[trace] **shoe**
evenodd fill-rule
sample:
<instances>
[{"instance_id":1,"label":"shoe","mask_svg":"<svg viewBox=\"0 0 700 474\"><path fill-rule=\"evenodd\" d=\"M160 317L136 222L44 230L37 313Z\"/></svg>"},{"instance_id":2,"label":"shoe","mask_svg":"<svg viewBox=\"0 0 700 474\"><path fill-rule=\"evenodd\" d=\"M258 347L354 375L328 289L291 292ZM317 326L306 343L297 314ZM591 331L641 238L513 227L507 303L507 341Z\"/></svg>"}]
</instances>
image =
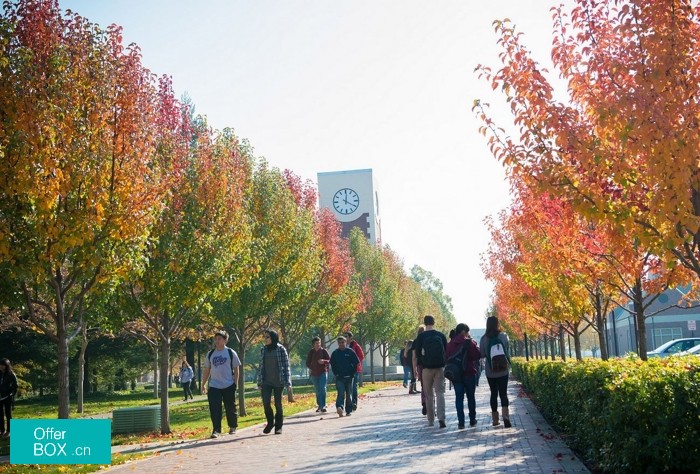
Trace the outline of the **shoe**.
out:
<instances>
[{"instance_id":1,"label":"shoe","mask_svg":"<svg viewBox=\"0 0 700 474\"><path fill-rule=\"evenodd\" d=\"M341 407L337 407L337 411L336 409L338 415L340 416L338 417L343 417L344 415L343 409Z\"/></svg>"},{"instance_id":2,"label":"shoe","mask_svg":"<svg viewBox=\"0 0 700 474\"><path fill-rule=\"evenodd\" d=\"M504 426L505 428L509 428L512 426L509 417L509 407L503 407L502 410L502 415Z\"/></svg>"},{"instance_id":3,"label":"shoe","mask_svg":"<svg viewBox=\"0 0 700 474\"><path fill-rule=\"evenodd\" d=\"M427 410L426 406L423 406L422 409L422 413L425 417L427 414Z\"/></svg>"},{"instance_id":4,"label":"shoe","mask_svg":"<svg viewBox=\"0 0 700 474\"><path fill-rule=\"evenodd\" d=\"M320 407L316 409L316 413L317 413L321 412L321 408Z\"/></svg>"},{"instance_id":5,"label":"shoe","mask_svg":"<svg viewBox=\"0 0 700 474\"><path fill-rule=\"evenodd\" d=\"M407 388L407 384L405 382L403 385L403 388Z\"/></svg>"},{"instance_id":6,"label":"shoe","mask_svg":"<svg viewBox=\"0 0 700 474\"><path fill-rule=\"evenodd\" d=\"M357 404L353 403L352 407L354 412L355 411L357 410Z\"/></svg>"},{"instance_id":7,"label":"shoe","mask_svg":"<svg viewBox=\"0 0 700 474\"><path fill-rule=\"evenodd\" d=\"M500 424L499 421L499 413L497 412L492 412L492 426L497 426Z\"/></svg>"},{"instance_id":8,"label":"shoe","mask_svg":"<svg viewBox=\"0 0 700 474\"><path fill-rule=\"evenodd\" d=\"M439 420L439 427L442 428L446 428L446 425L445 421L441 420Z\"/></svg>"},{"instance_id":9,"label":"shoe","mask_svg":"<svg viewBox=\"0 0 700 474\"><path fill-rule=\"evenodd\" d=\"M275 433L273 434L277 435L281 435L282 433L282 428L277 428L279 429L275 429Z\"/></svg>"},{"instance_id":10,"label":"shoe","mask_svg":"<svg viewBox=\"0 0 700 474\"><path fill-rule=\"evenodd\" d=\"M231 429L230 427L228 434L231 435L236 433L236 429L237 428L233 427Z\"/></svg>"},{"instance_id":11,"label":"shoe","mask_svg":"<svg viewBox=\"0 0 700 474\"><path fill-rule=\"evenodd\" d=\"M321 411L322 413L326 413L327 411L327 409L326 408L322 408Z\"/></svg>"},{"instance_id":12,"label":"shoe","mask_svg":"<svg viewBox=\"0 0 700 474\"><path fill-rule=\"evenodd\" d=\"M185 397L183 401L185 402L189 399L186 398Z\"/></svg>"},{"instance_id":13,"label":"shoe","mask_svg":"<svg viewBox=\"0 0 700 474\"><path fill-rule=\"evenodd\" d=\"M470 420L470 427L473 427L477 425L477 421L476 420L472 420L471 422Z\"/></svg>"},{"instance_id":14,"label":"shoe","mask_svg":"<svg viewBox=\"0 0 700 474\"><path fill-rule=\"evenodd\" d=\"M434 421L429 421L428 424L428 426L434 426Z\"/></svg>"},{"instance_id":15,"label":"shoe","mask_svg":"<svg viewBox=\"0 0 700 474\"><path fill-rule=\"evenodd\" d=\"M264 435L265 434L269 434L272 430L274 426L273 424L269 423L268 423L263 430Z\"/></svg>"},{"instance_id":16,"label":"shoe","mask_svg":"<svg viewBox=\"0 0 700 474\"><path fill-rule=\"evenodd\" d=\"M458 429L465 429L465 425L463 424L459 424L458 427Z\"/></svg>"},{"instance_id":17,"label":"shoe","mask_svg":"<svg viewBox=\"0 0 700 474\"><path fill-rule=\"evenodd\" d=\"M210 438L214 439L219 437L220 435L221 434L217 431L213 431L210 437Z\"/></svg>"},{"instance_id":18,"label":"shoe","mask_svg":"<svg viewBox=\"0 0 700 474\"><path fill-rule=\"evenodd\" d=\"M352 412L349 412L344 415L346 416L351 416Z\"/></svg>"}]
</instances>

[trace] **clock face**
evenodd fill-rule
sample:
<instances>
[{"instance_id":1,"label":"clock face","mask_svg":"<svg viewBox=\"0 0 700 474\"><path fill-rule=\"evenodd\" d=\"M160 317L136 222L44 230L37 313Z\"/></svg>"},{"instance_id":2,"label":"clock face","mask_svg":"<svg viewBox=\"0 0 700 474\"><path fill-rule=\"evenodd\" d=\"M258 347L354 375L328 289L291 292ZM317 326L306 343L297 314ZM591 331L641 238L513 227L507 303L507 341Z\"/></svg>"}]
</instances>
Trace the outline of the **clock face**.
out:
<instances>
[{"instance_id":1,"label":"clock face","mask_svg":"<svg viewBox=\"0 0 700 474\"><path fill-rule=\"evenodd\" d=\"M349 188L343 188L336 192L333 198L333 208L340 214L347 215L353 213L359 207L359 196L355 191Z\"/></svg>"}]
</instances>

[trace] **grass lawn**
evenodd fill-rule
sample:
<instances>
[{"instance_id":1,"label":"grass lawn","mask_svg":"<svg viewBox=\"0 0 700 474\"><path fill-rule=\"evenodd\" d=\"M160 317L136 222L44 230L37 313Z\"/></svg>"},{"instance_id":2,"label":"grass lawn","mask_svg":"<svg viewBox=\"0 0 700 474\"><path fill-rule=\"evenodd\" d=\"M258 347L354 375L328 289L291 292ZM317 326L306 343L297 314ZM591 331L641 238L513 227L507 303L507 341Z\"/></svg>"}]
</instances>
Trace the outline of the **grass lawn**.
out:
<instances>
[{"instance_id":1,"label":"grass lawn","mask_svg":"<svg viewBox=\"0 0 700 474\"><path fill-rule=\"evenodd\" d=\"M209 416L208 405L205 397L196 397L194 401L171 406L170 413L171 434L165 435L158 433L121 434L112 436L112 445L137 444L153 442L164 442L207 438L211 432L211 421ZM160 400L152 398L152 391L137 390L133 392L122 392L86 399L85 404L85 416L109 412L115 409L136 406L159 404ZM45 397L44 398L18 401L13 415L18 418L57 418L57 407L55 398ZM100 469L100 465L16 465L0 464L0 473L28 473L39 471L46 473L79 472L93 472ZM239 429L265 422L261 399L258 391L253 384L245 384L247 416L238 418ZM299 386L294 388L295 403L289 403L284 395L284 409L285 417L316 407L313 386ZM400 381L367 383L360 389L360 395L377 390L401 385ZM146 453L128 455L113 455L112 460L113 465L150 455ZM327 402L333 407L336 396L334 384L329 384ZM169 389L170 401L180 401L182 393L181 389ZM0 455L9 455L9 440L0 440ZM226 428L225 417L222 428ZM72 413L73 418L79 417Z\"/></svg>"}]
</instances>

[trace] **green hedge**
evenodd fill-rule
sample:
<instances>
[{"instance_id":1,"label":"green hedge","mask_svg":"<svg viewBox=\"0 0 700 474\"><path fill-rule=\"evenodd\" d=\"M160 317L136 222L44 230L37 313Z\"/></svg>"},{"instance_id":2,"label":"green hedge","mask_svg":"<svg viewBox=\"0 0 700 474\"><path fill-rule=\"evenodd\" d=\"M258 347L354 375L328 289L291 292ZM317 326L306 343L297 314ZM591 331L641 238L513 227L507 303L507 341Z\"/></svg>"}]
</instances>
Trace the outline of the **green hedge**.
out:
<instances>
[{"instance_id":1,"label":"green hedge","mask_svg":"<svg viewBox=\"0 0 700 474\"><path fill-rule=\"evenodd\" d=\"M598 467L607 472L657 473L662 472L700 472L700 357L673 357L665 359L653 359L647 362L629 359L605 361L590 359L579 362L526 361L520 357L513 360L513 373L522 383L544 415L556 428L565 434L569 443Z\"/></svg>"}]
</instances>

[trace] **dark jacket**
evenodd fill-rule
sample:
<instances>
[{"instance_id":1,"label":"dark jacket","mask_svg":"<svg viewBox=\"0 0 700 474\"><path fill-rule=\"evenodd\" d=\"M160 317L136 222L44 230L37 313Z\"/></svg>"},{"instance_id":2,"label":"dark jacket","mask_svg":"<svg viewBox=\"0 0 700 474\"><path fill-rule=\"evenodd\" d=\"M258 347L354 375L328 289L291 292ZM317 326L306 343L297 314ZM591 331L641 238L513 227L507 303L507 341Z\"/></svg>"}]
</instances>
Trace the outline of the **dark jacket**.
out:
<instances>
[{"instance_id":1,"label":"dark jacket","mask_svg":"<svg viewBox=\"0 0 700 474\"><path fill-rule=\"evenodd\" d=\"M10 373L6 372L0 372L0 399L4 399L5 397L9 396L14 399L18 389L18 384L16 376L14 372Z\"/></svg>"},{"instance_id":2,"label":"dark jacket","mask_svg":"<svg viewBox=\"0 0 700 474\"><path fill-rule=\"evenodd\" d=\"M357 371L357 366L359 362L356 352L347 347L343 350L337 349L331 354L330 365L336 377L352 377Z\"/></svg>"},{"instance_id":3,"label":"dark jacket","mask_svg":"<svg viewBox=\"0 0 700 474\"><path fill-rule=\"evenodd\" d=\"M464 372L465 375L476 375L476 363L480 362L481 355L479 347L477 345L475 339L467 338L461 334L456 336L448 343L446 351L446 356L448 359L465 348L464 344L468 344L466 347L467 353L466 355L469 362L464 364L465 369Z\"/></svg>"},{"instance_id":4,"label":"dark jacket","mask_svg":"<svg viewBox=\"0 0 700 474\"><path fill-rule=\"evenodd\" d=\"M271 337L271 344L261 347L261 363L257 383L260 387L263 383L265 375L265 351L275 351L277 356L278 373L280 377L279 386L288 387L292 386L290 365L288 353L285 347L279 343L279 336L275 331L269 330L268 332Z\"/></svg>"},{"instance_id":5,"label":"dark jacket","mask_svg":"<svg viewBox=\"0 0 700 474\"><path fill-rule=\"evenodd\" d=\"M310 369L310 375L315 376L319 376L328 371L330 356L329 352L324 348L322 347L317 351L312 348L307 354L306 362L306 366ZM323 364L318 363L320 360L325 361Z\"/></svg>"}]
</instances>

